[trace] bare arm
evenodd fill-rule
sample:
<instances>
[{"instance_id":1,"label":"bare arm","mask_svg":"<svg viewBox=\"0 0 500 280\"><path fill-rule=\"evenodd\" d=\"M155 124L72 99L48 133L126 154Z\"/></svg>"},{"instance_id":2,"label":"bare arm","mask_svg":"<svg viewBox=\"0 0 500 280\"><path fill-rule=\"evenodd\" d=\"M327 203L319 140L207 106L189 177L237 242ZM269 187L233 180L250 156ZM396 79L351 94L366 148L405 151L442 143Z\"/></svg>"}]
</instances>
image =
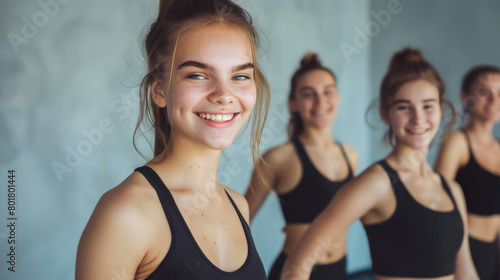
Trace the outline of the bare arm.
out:
<instances>
[{"instance_id":1,"label":"bare arm","mask_svg":"<svg viewBox=\"0 0 500 280\"><path fill-rule=\"evenodd\" d=\"M347 229L352 223L364 216L373 209L377 207L390 190L390 186L389 179L385 175L379 166L372 166L354 179L341 188L327 208L316 218L307 231L297 247L288 259L283 269L281 280L298 279L308 279L313 267L332 245Z\"/></svg>"},{"instance_id":2,"label":"bare arm","mask_svg":"<svg viewBox=\"0 0 500 280\"><path fill-rule=\"evenodd\" d=\"M134 279L138 267L141 261L146 254L147 246L146 240L149 240L150 236L147 225L145 221L146 218L137 207L138 205L130 195L120 190L114 189L103 195L98 203L82 235L78 248L76 264L76 280L99 279L107 280L112 279L118 275L123 279Z\"/></svg>"},{"instance_id":3,"label":"bare arm","mask_svg":"<svg viewBox=\"0 0 500 280\"><path fill-rule=\"evenodd\" d=\"M460 187L456 182L452 181L449 184L451 189L459 211L461 215L464 227L464 234L462 243L457 255L455 275L455 279L460 280L466 280L479 279L471 257L470 249L468 239L468 235L467 212L464 197Z\"/></svg>"},{"instance_id":4,"label":"bare arm","mask_svg":"<svg viewBox=\"0 0 500 280\"><path fill-rule=\"evenodd\" d=\"M274 189L277 179L277 173L279 164L277 157L280 155L276 155L277 151L274 149L264 154L263 159L267 168L266 173L269 185L269 186L264 185L258 177L255 171L253 172L250 184L246 192L245 197L248 203L249 211L249 217L251 222L264 202L271 190Z\"/></svg>"},{"instance_id":5,"label":"bare arm","mask_svg":"<svg viewBox=\"0 0 500 280\"><path fill-rule=\"evenodd\" d=\"M467 157L468 148L467 144L466 139L462 132L456 131L443 141L440 147L438 155L435 164L435 170L436 170L449 180L454 180L458 169L467 162Z\"/></svg>"}]
</instances>

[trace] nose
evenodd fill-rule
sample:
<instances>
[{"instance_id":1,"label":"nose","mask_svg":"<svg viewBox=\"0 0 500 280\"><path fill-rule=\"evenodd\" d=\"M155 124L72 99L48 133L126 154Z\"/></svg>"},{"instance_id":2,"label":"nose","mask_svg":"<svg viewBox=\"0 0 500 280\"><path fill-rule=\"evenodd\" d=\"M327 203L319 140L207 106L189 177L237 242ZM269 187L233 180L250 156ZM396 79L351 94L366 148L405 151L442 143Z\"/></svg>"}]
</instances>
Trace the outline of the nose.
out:
<instances>
[{"instance_id":1,"label":"nose","mask_svg":"<svg viewBox=\"0 0 500 280\"><path fill-rule=\"evenodd\" d=\"M215 104L225 105L233 103L235 99L234 90L230 84L221 80L218 80L214 82L213 88L211 92L208 97L209 101Z\"/></svg>"},{"instance_id":2,"label":"nose","mask_svg":"<svg viewBox=\"0 0 500 280\"><path fill-rule=\"evenodd\" d=\"M325 103L326 98L323 94L319 93L317 94L315 94L315 102L316 104L314 105L323 105L321 104Z\"/></svg>"},{"instance_id":3,"label":"nose","mask_svg":"<svg viewBox=\"0 0 500 280\"><path fill-rule=\"evenodd\" d=\"M494 104L499 103L500 103L500 92L496 93L491 93L489 96L488 100L489 102Z\"/></svg>"},{"instance_id":4,"label":"nose","mask_svg":"<svg viewBox=\"0 0 500 280\"><path fill-rule=\"evenodd\" d=\"M412 110L412 124L416 124L417 125L424 122L425 117L425 113L423 109L421 108L416 108Z\"/></svg>"}]
</instances>

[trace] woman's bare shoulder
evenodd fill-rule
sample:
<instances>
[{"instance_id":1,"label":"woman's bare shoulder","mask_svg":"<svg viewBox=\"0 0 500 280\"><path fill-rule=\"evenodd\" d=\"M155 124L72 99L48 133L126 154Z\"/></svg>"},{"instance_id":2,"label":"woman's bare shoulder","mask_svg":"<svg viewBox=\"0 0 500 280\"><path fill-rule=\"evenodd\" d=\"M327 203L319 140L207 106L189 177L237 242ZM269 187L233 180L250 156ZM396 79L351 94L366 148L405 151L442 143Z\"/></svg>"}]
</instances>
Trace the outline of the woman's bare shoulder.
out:
<instances>
[{"instance_id":1,"label":"woman's bare shoulder","mask_svg":"<svg viewBox=\"0 0 500 280\"><path fill-rule=\"evenodd\" d=\"M359 158L359 154L356 148L348 144L343 144L342 142L342 146L353 169L356 170L358 166Z\"/></svg>"},{"instance_id":2,"label":"woman's bare shoulder","mask_svg":"<svg viewBox=\"0 0 500 280\"><path fill-rule=\"evenodd\" d=\"M134 172L120 184L102 195L96 207L92 216L97 219L115 224L119 226L127 227L137 225L147 226L149 220L150 220L152 212L157 212L159 201L155 190L150 185L148 181L138 172Z\"/></svg>"},{"instance_id":3,"label":"woman's bare shoulder","mask_svg":"<svg viewBox=\"0 0 500 280\"><path fill-rule=\"evenodd\" d=\"M383 167L379 163L374 163L363 171L363 172L351 180L348 184L355 186L355 190L356 189L363 192L380 198L385 197L391 193L391 179Z\"/></svg>"},{"instance_id":4,"label":"woman's bare shoulder","mask_svg":"<svg viewBox=\"0 0 500 280\"><path fill-rule=\"evenodd\" d=\"M241 194L233 189L229 187L225 186L225 189L238 208L238 209L246 221L249 222L249 208L248 203L245 197Z\"/></svg>"},{"instance_id":5,"label":"woman's bare shoulder","mask_svg":"<svg viewBox=\"0 0 500 280\"><path fill-rule=\"evenodd\" d=\"M158 231L158 218L163 214L161 206L153 188L148 184L147 180L135 171L123 182L103 195L97 204L82 234L77 255L77 275L83 275L90 269L104 270L118 263L134 267L139 266L151 247L151 243ZM166 238L168 238L169 231L166 231Z\"/></svg>"},{"instance_id":6,"label":"woman's bare shoulder","mask_svg":"<svg viewBox=\"0 0 500 280\"><path fill-rule=\"evenodd\" d=\"M263 157L265 161L271 164L279 164L285 162L290 159L290 156L295 154L295 150L294 146L291 141L286 142L278 146L277 146L270 149L264 153Z\"/></svg>"}]
</instances>

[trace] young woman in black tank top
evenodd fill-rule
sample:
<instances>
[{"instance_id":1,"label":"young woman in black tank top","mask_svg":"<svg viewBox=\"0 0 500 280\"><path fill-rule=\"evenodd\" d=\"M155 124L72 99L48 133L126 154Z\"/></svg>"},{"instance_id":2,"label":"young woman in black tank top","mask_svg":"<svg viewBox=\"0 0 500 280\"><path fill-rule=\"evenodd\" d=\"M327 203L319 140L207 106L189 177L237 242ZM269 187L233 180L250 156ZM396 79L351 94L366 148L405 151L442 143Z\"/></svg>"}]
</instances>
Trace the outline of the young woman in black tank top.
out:
<instances>
[{"instance_id":1,"label":"young woman in black tank top","mask_svg":"<svg viewBox=\"0 0 500 280\"><path fill-rule=\"evenodd\" d=\"M185 280L216 279L264 280L266 276L263 265L255 248L248 226L248 206L244 197L217 180L217 169L222 150L229 146L254 111L252 138L254 155L259 155L258 148L269 97L269 87L256 62L256 32L246 11L229 0L166 0L160 2L160 11L145 40L148 71L141 88L141 114L138 124L147 119L155 134L154 158L127 178L123 183L103 195L83 232L77 255L76 279L181 279Z\"/></svg>"},{"instance_id":2,"label":"young woman in black tank top","mask_svg":"<svg viewBox=\"0 0 500 280\"><path fill-rule=\"evenodd\" d=\"M292 118L289 125L290 141L265 153L264 158L268 164L271 177L271 187L276 193L280 201L286 223L284 230L286 238L282 251L274 263L269 273L268 279L279 279L281 271L288 254L290 254L312 221L323 211L340 187L353 177L354 169L357 165L358 157L356 150L349 146L343 145L332 139L332 125L336 115L340 100L335 77L331 71L323 66L315 54L307 53L302 60L300 67L292 77L289 102ZM324 257L319 259L311 278L316 280L327 279L342 279L346 273L346 233L344 232L342 238L328 248L328 252ZM255 173L246 195L250 209L250 217L253 218L269 193L269 189L258 182Z\"/></svg>"},{"instance_id":3,"label":"young woman in black tank top","mask_svg":"<svg viewBox=\"0 0 500 280\"><path fill-rule=\"evenodd\" d=\"M385 159L376 163L345 185L339 192L327 208L313 223L284 267L282 279L308 279L310 272L315 261L326 253L323 247L336 241L353 222L360 218L366 230L372 258L374 276L376 280L436 279L442 280L461 279L467 280L478 279L471 260L466 235L465 203L459 187L455 182L445 180L429 166L426 160L429 145L439 129L444 105L444 86L438 73L422 56L418 50L404 49L393 56L389 69L384 78L380 90L380 113L383 121L389 125L388 139L393 149Z\"/></svg>"},{"instance_id":4,"label":"young woman in black tank top","mask_svg":"<svg viewBox=\"0 0 500 280\"><path fill-rule=\"evenodd\" d=\"M468 122L464 128L453 133L443 141L436 163L436 169L446 177L457 181L462 188L465 198L468 212L469 240L472 257L479 276L483 280L500 279L499 269L500 265L499 251L500 221L500 142L493 134L493 128L500 120L500 69L494 66L486 65L473 67L463 78L461 92L461 98L464 104L464 113L469 116Z\"/></svg>"}]
</instances>

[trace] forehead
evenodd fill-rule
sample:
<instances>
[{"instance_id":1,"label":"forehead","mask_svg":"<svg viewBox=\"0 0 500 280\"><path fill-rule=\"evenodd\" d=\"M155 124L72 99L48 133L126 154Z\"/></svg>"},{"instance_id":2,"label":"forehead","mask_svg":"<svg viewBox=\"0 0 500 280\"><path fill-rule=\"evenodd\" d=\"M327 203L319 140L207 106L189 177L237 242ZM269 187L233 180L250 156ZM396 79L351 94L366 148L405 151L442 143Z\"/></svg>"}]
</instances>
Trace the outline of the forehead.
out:
<instances>
[{"instance_id":1,"label":"forehead","mask_svg":"<svg viewBox=\"0 0 500 280\"><path fill-rule=\"evenodd\" d=\"M335 84L335 81L331 74L324 70L318 69L310 71L309 71L304 74L300 76L297 82L299 87L302 86L308 85L309 86L322 86L331 84Z\"/></svg>"},{"instance_id":2,"label":"forehead","mask_svg":"<svg viewBox=\"0 0 500 280\"><path fill-rule=\"evenodd\" d=\"M235 25L226 23L216 23L208 24L194 23L185 27L178 40L174 63L175 67L186 61L191 60L207 64L216 67L235 67L233 66L253 62L253 56L252 47L248 36L241 28Z\"/></svg>"},{"instance_id":3,"label":"forehead","mask_svg":"<svg viewBox=\"0 0 500 280\"><path fill-rule=\"evenodd\" d=\"M496 90L500 90L500 74L496 73L486 73L488 74L481 75L478 79L478 83L475 84L478 86L487 87Z\"/></svg>"},{"instance_id":4,"label":"forehead","mask_svg":"<svg viewBox=\"0 0 500 280\"><path fill-rule=\"evenodd\" d=\"M404 99L413 102L417 102L429 99L435 99L439 102L439 91L437 86L428 81L421 79L409 82L408 82L401 86L394 96L393 101L400 99Z\"/></svg>"}]
</instances>

